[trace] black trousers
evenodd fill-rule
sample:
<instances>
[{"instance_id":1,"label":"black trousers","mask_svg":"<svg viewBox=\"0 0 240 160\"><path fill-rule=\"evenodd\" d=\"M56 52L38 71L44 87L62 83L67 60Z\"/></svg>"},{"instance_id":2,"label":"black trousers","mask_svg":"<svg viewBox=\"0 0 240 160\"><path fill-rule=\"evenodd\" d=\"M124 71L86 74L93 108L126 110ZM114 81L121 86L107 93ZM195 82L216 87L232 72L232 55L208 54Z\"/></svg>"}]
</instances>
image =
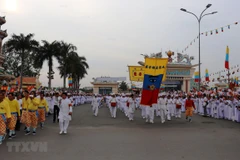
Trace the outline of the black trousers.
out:
<instances>
[{"instance_id":1,"label":"black trousers","mask_svg":"<svg viewBox=\"0 0 240 160\"><path fill-rule=\"evenodd\" d=\"M205 105L204 107L203 105L204 112L204 116L207 116L207 105Z\"/></svg>"},{"instance_id":2,"label":"black trousers","mask_svg":"<svg viewBox=\"0 0 240 160\"><path fill-rule=\"evenodd\" d=\"M59 120L58 121L59 111L59 107L56 105L54 105L54 109L53 118L53 122L57 121L56 120L56 118L58 122Z\"/></svg>"}]
</instances>

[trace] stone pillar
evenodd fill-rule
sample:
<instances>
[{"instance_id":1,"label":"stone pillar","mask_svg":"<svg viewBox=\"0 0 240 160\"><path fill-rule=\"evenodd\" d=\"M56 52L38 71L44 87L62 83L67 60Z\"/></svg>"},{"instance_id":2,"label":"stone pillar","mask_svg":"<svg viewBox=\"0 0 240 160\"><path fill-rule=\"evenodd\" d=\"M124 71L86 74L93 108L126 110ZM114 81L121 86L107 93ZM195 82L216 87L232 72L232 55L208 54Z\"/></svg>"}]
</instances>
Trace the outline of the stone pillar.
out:
<instances>
[{"instance_id":1,"label":"stone pillar","mask_svg":"<svg viewBox=\"0 0 240 160\"><path fill-rule=\"evenodd\" d=\"M190 83L190 79L184 78L183 81L182 90L185 92L189 92L190 90L190 86L191 88Z\"/></svg>"},{"instance_id":2,"label":"stone pillar","mask_svg":"<svg viewBox=\"0 0 240 160\"><path fill-rule=\"evenodd\" d=\"M186 92L186 82L184 78L183 80L183 84L181 90L182 88L182 91Z\"/></svg>"},{"instance_id":3,"label":"stone pillar","mask_svg":"<svg viewBox=\"0 0 240 160\"><path fill-rule=\"evenodd\" d=\"M189 84L189 80L185 80L186 82L186 87L185 92L189 93L187 92L191 91L189 90L190 86Z\"/></svg>"}]
</instances>

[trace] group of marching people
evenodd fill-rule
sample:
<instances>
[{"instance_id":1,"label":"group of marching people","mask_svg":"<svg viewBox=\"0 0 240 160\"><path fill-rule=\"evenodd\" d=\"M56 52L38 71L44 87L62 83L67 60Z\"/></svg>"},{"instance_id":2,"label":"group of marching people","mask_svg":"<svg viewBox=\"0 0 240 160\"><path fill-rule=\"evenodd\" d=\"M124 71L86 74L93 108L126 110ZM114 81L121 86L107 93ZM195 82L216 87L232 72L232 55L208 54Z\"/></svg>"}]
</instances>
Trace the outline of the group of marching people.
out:
<instances>
[{"instance_id":1,"label":"group of marching people","mask_svg":"<svg viewBox=\"0 0 240 160\"><path fill-rule=\"evenodd\" d=\"M73 105L75 106L79 106L86 103L91 103L92 101L92 96L90 95L77 93L73 93L71 97L72 97L73 101Z\"/></svg>"},{"instance_id":2,"label":"group of marching people","mask_svg":"<svg viewBox=\"0 0 240 160\"><path fill-rule=\"evenodd\" d=\"M200 95L195 95L194 98L193 98L196 105L196 108L195 113L197 113L201 115L210 117L218 119L224 119L233 121L238 122L240 122L240 96L238 95L221 95L217 96L213 94L204 94Z\"/></svg>"},{"instance_id":3,"label":"group of marching people","mask_svg":"<svg viewBox=\"0 0 240 160\"><path fill-rule=\"evenodd\" d=\"M20 128L20 124L25 126L24 130L26 135L32 134L35 135L37 130L38 126L43 129L47 114L53 114L53 121L55 124L56 120L59 122L60 134L67 134L68 125L72 117L72 110L73 99L70 94L65 93L67 92L59 93L54 93L51 97L49 93L31 91L31 92L27 91L27 90L22 93L7 93L3 89L0 93L0 145L8 134L8 138L11 139L16 137L16 127ZM51 108L51 111L48 109Z\"/></svg>"},{"instance_id":4,"label":"group of marching people","mask_svg":"<svg viewBox=\"0 0 240 160\"><path fill-rule=\"evenodd\" d=\"M134 114L136 109L141 109L141 114L143 119L146 119L146 122L153 123L154 123L154 115L156 114L157 117L161 117L162 119L162 123L164 123L166 118L171 121L171 117L174 116L177 118L181 118L181 115L182 107L185 107L185 102L182 101L176 97L173 99L169 96L159 95L158 103L154 104L151 106L144 106L140 104L141 99L141 95L137 96L136 96L132 94L127 94L117 95L113 94L107 96L95 95L93 98L92 105L92 109L95 116L97 116L99 108L105 103L109 109L111 117L116 118L116 114L117 110L118 109L124 113L125 115L129 120L129 121L133 121L134 119Z\"/></svg>"},{"instance_id":5,"label":"group of marching people","mask_svg":"<svg viewBox=\"0 0 240 160\"><path fill-rule=\"evenodd\" d=\"M118 95L113 94L105 96L101 96L100 94L95 94L93 97L91 105L92 105L92 109L94 116L97 116L98 114L99 108L100 108L105 105L109 108L110 114L112 118L116 118L117 109L125 113L126 117L128 117L130 121L133 121L134 117L134 113L136 108L136 100L134 95L132 94L126 94L128 95L123 94L121 97Z\"/></svg>"},{"instance_id":6,"label":"group of marching people","mask_svg":"<svg viewBox=\"0 0 240 160\"><path fill-rule=\"evenodd\" d=\"M146 122L154 123L154 117L160 117L163 124L167 121L171 121L173 117L176 118L181 118L183 112L185 113L185 117L188 122L192 122L192 118L193 114L197 114L201 115L215 118L220 119L226 119L231 120L236 122L240 122L240 95L235 95L233 96L220 94L216 95L203 92L197 94L192 92L191 93L175 92L164 92L159 94L157 103L150 106L144 106L140 104L141 100L141 95L125 94L114 94L105 96L97 95L97 94L93 96L92 105L92 109L95 116L97 116L99 108L105 103L109 109L111 117L116 118L117 109L123 112L130 121L133 121L134 115L136 109L141 109L141 115L143 119L146 119Z\"/></svg>"}]
</instances>

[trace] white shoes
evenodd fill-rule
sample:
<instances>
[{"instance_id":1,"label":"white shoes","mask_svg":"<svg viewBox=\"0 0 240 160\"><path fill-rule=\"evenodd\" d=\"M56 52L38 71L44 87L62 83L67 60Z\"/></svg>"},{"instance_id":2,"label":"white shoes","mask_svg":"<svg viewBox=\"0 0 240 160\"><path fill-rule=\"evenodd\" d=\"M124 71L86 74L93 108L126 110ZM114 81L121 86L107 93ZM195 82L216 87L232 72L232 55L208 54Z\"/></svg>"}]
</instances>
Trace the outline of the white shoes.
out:
<instances>
[{"instance_id":1,"label":"white shoes","mask_svg":"<svg viewBox=\"0 0 240 160\"><path fill-rule=\"evenodd\" d=\"M63 131L60 131L59 134L62 135L63 133Z\"/></svg>"},{"instance_id":2,"label":"white shoes","mask_svg":"<svg viewBox=\"0 0 240 160\"><path fill-rule=\"evenodd\" d=\"M67 134L67 131L64 131L64 134Z\"/></svg>"}]
</instances>

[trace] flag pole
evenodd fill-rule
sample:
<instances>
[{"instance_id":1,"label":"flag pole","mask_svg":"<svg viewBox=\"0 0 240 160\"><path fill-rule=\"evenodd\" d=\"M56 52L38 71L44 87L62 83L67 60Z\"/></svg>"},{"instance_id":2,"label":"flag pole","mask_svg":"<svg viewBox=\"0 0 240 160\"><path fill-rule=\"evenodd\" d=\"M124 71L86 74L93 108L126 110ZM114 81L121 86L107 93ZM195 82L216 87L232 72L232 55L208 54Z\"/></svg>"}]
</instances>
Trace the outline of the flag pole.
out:
<instances>
[{"instance_id":1,"label":"flag pole","mask_svg":"<svg viewBox=\"0 0 240 160\"><path fill-rule=\"evenodd\" d=\"M230 90L230 72L228 68L228 87ZM230 68L230 67L229 66L229 68Z\"/></svg>"}]
</instances>

